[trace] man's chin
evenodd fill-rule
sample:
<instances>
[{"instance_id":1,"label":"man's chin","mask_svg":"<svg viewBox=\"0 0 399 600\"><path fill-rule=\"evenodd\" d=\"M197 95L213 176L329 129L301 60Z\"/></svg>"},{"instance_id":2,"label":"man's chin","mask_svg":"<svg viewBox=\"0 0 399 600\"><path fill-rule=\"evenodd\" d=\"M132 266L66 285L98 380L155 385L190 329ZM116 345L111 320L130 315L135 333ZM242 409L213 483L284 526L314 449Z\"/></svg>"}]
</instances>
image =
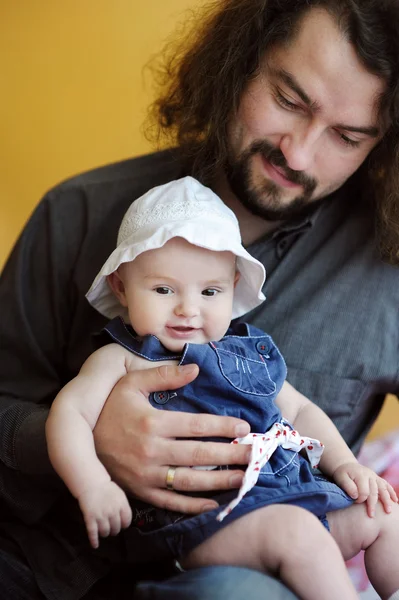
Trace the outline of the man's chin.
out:
<instances>
[{"instance_id":1,"label":"man's chin","mask_svg":"<svg viewBox=\"0 0 399 600\"><path fill-rule=\"evenodd\" d=\"M261 191L255 191L249 190L237 196L242 205L253 215L268 221L276 221L287 220L306 215L310 212L313 212L314 208L318 201L300 195L295 197L287 194L275 185L273 190Z\"/></svg>"}]
</instances>

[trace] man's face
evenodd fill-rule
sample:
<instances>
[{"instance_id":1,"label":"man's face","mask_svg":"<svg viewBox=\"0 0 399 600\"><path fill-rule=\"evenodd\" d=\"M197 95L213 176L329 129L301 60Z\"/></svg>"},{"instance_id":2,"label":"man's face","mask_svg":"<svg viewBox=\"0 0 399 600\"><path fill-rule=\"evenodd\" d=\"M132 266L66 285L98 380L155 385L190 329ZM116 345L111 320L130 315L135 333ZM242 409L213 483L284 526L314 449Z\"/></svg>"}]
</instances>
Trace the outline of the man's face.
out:
<instances>
[{"instance_id":1,"label":"man's face","mask_svg":"<svg viewBox=\"0 0 399 600\"><path fill-rule=\"evenodd\" d=\"M229 154L226 166L227 180L233 192L249 211L267 220L280 220L302 213L308 205L338 189L359 167L382 136L378 123L378 99L384 88L384 81L365 70L352 47L343 37L331 16L323 10L313 9L305 16L297 36L288 45L272 49L262 62L259 75L250 82L244 91L238 112L229 125Z\"/></svg>"}]
</instances>

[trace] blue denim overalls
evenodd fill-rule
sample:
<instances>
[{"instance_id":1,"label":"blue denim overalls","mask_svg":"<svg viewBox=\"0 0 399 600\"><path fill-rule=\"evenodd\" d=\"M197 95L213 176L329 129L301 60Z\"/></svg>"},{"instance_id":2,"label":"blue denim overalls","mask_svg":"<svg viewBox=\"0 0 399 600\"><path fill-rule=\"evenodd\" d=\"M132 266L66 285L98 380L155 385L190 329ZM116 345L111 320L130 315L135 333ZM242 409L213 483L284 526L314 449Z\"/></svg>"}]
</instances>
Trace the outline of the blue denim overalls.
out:
<instances>
[{"instance_id":1,"label":"blue denim overalls","mask_svg":"<svg viewBox=\"0 0 399 600\"><path fill-rule=\"evenodd\" d=\"M284 360L271 338L259 329L244 323L235 324L221 341L204 344L186 344L181 355L176 355L165 348L155 336L149 335L138 339L130 326L126 325L119 316L110 322L104 330L111 340L122 345L130 351L153 362L168 360L178 360L180 365L196 363L200 370L198 377L191 383L182 388L151 393L149 401L157 409L235 416L250 423L252 433L265 433L276 422L286 423L274 401L285 380L287 372ZM235 509L220 523L215 519L221 509L237 495L236 489L212 494L212 498L218 501L220 508L195 516L188 516L152 507L132 498L133 520L131 528L137 532L132 537L134 560L144 560L148 550L152 560L166 556L178 559L224 526L247 513L267 505L278 503L295 504L312 512L328 527L325 517L327 512L349 506L354 502L344 491L311 468L309 462L299 454L279 446L262 469L256 486L250 490ZM129 535L128 529L125 535L128 541Z\"/></svg>"}]
</instances>

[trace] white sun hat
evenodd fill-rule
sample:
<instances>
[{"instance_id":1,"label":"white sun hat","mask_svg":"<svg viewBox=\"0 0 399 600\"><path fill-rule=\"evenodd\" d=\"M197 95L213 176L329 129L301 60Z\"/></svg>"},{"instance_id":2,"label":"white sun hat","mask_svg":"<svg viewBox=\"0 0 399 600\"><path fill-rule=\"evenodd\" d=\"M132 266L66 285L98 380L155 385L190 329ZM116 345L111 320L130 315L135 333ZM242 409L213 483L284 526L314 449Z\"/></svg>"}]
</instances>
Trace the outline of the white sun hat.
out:
<instances>
[{"instance_id":1,"label":"white sun hat","mask_svg":"<svg viewBox=\"0 0 399 600\"><path fill-rule=\"evenodd\" d=\"M235 215L211 189L204 186L195 179L188 176L151 189L131 204L124 217L119 230L116 248L109 257L96 277L86 296L89 302L98 312L111 319L117 316L122 316L129 322L127 310L119 302L109 287L106 277L118 269L121 264L132 261L143 252L161 247L169 240L175 237L182 237L191 244L214 251L231 251L237 258L236 267L241 274L234 291L232 319L241 316L262 303L265 299L262 290L265 279L265 270L262 264L250 255L242 245L238 222Z\"/></svg>"}]
</instances>

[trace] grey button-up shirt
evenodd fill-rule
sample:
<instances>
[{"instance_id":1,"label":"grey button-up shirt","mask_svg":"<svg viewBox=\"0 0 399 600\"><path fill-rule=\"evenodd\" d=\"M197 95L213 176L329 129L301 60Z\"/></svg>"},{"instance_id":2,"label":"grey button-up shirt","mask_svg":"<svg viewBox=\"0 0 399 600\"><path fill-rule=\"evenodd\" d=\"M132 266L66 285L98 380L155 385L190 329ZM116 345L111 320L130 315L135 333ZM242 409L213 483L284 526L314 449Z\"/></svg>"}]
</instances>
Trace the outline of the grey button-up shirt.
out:
<instances>
[{"instance_id":1,"label":"grey button-up shirt","mask_svg":"<svg viewBox=\"0 0 399 600\"><path fill-rule=\"evenodd\" d=\"M11 525L7 516L0 521L0 528L16 539L35 566L41 586L47 597L65 600L79 598L106 569L98 558L64 541L69 537L68 516L60 506L64 492L48 461L44 433L44 424L49 406L60 388L77 373L82 363L93 350L92 334L101 329L106 320L85 301L85 294L96 274L115 245L119 224L130 203L150 188L181 176L182 170L175 153L168 151L100 168L65 182L47 194L28 223L6 266L0 282L0 494L2 515L14 515L16 519ZM350 446L357 451L380 409L385 393L399 391L399 269L380 262L374 246L373 211L362 201L354 180L330 197L307 219L286 224L247 249L266 266L265 303L246 316L245 320L270 333L284 355L288 368L288 380L329 414ZM55 585L59 572L71 585ZM34 527L27 532L26 521ZM36 555L40 546L42 559Z\"/></svg>"}]
</instances>

